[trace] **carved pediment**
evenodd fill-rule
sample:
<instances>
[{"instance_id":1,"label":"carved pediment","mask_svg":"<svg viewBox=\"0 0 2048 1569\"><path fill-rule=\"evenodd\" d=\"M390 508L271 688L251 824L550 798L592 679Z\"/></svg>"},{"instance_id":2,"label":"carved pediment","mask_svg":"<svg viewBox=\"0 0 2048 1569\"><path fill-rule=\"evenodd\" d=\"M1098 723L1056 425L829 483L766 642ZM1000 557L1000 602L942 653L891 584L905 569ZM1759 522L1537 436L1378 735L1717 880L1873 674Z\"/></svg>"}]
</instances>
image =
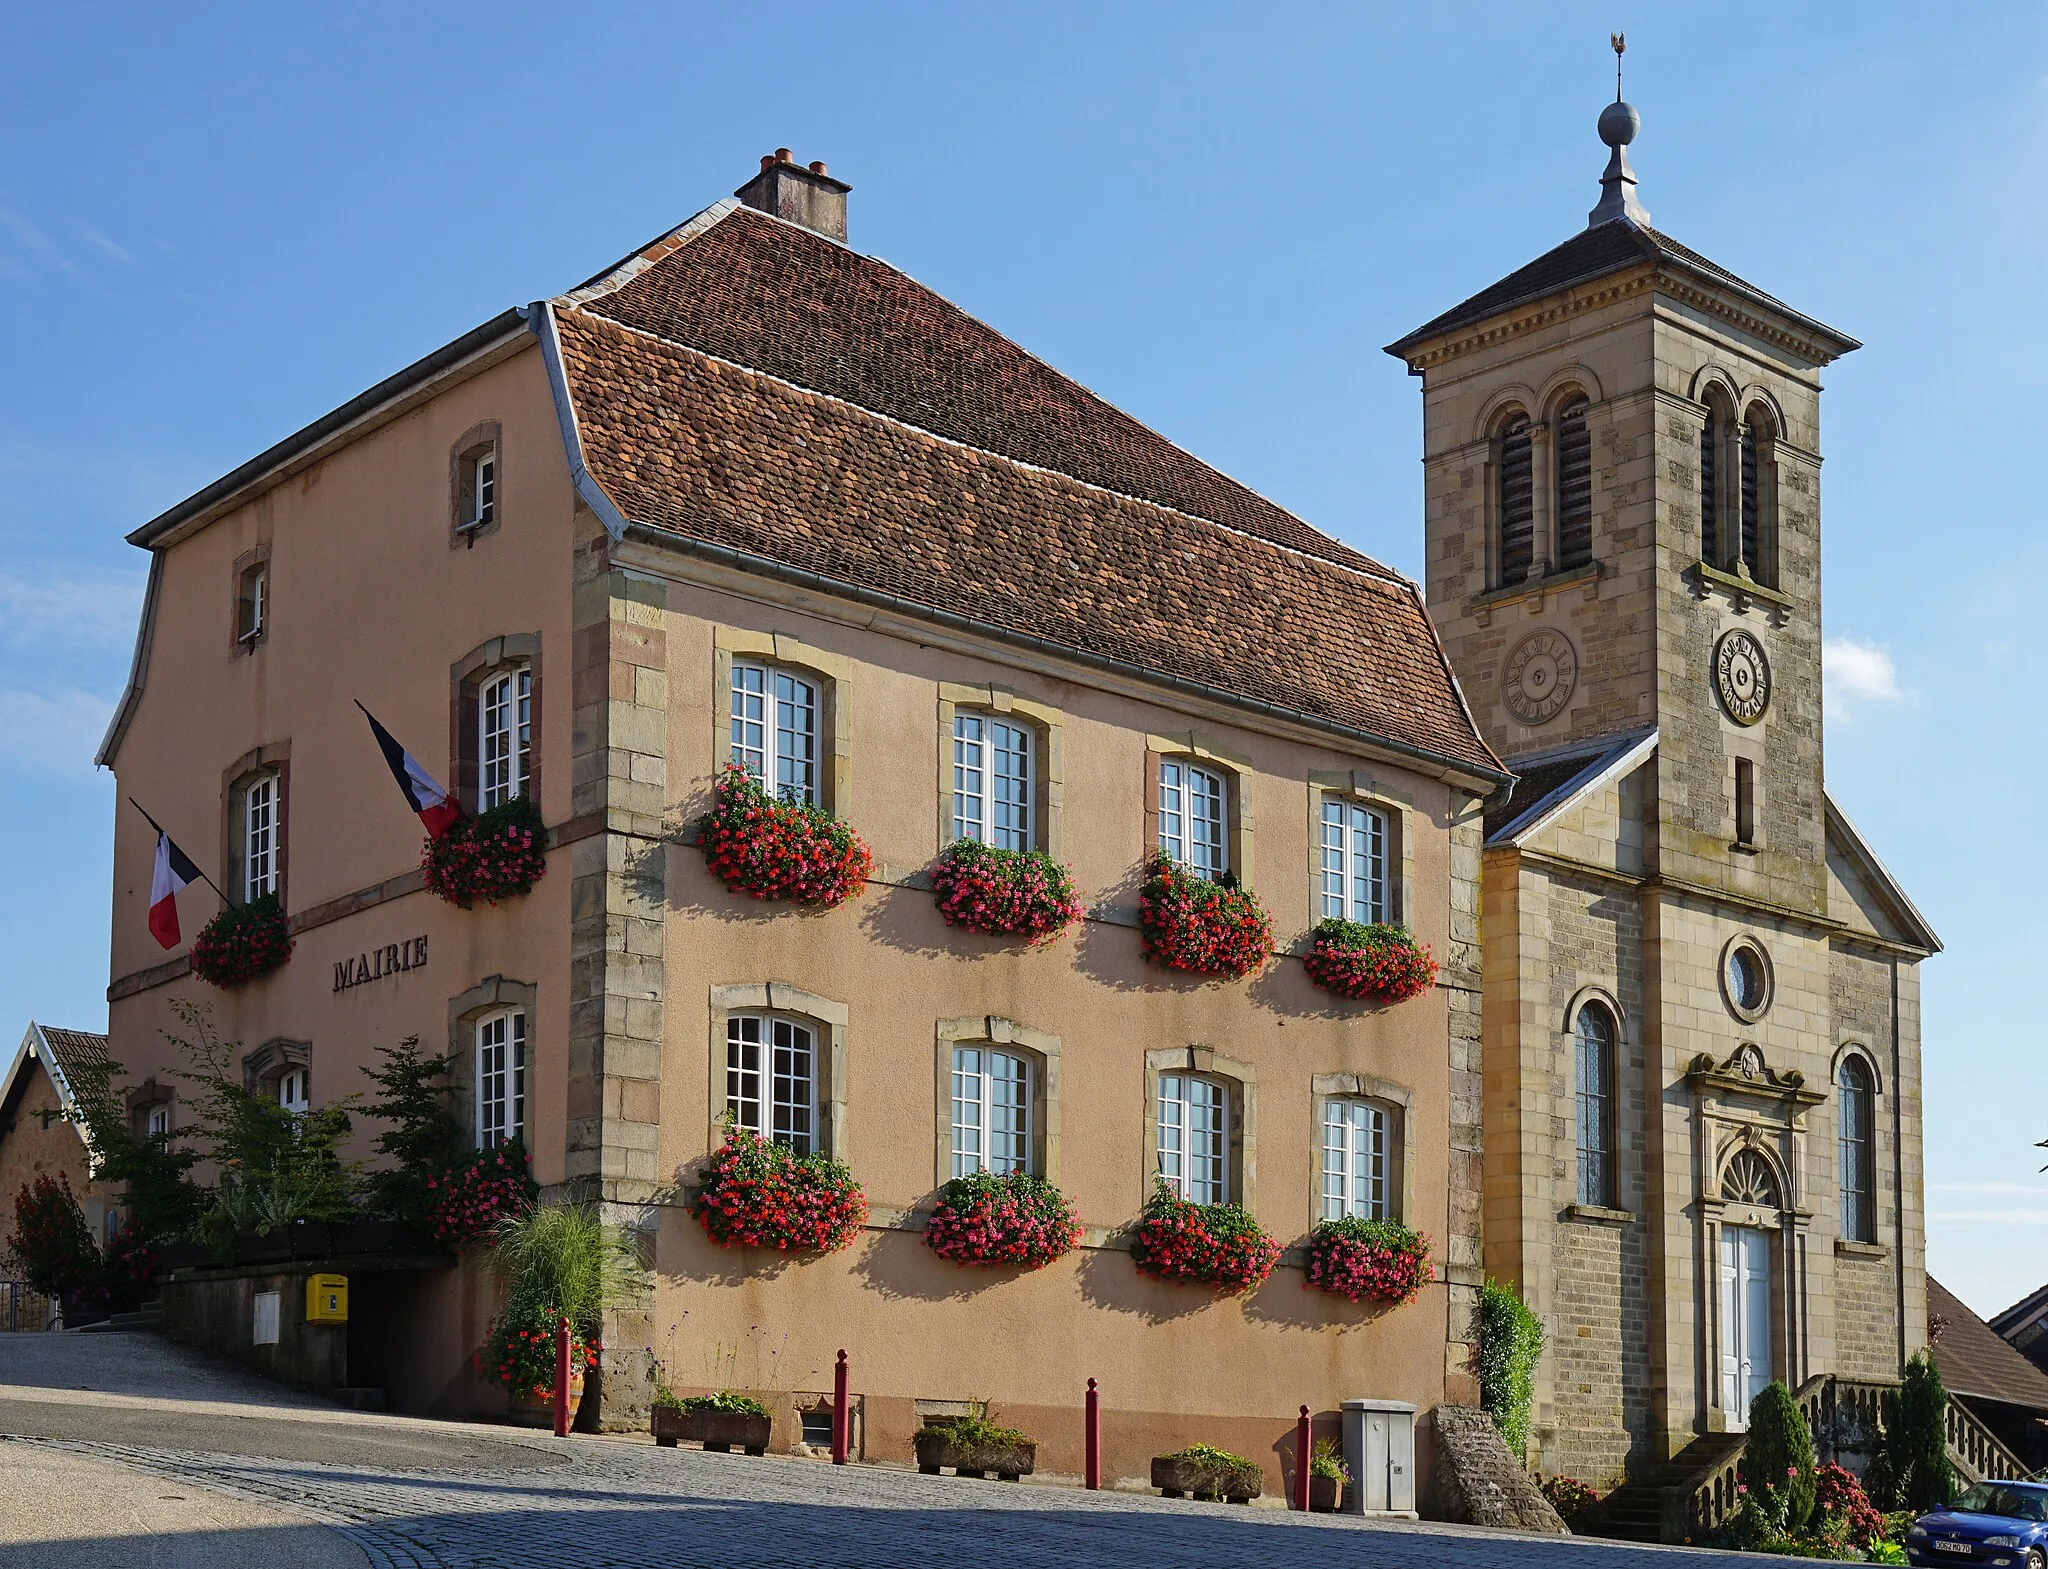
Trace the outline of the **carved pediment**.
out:
<instances>
[{"instance_id":1,"label":"carved pediment","mask_svg":"<svg viewBox=\"0 0 2048 1569\"><path fill-rule=\"evenodd\" d=\"M1800 1105L1820 1104L1826 1097L1805 1087L1805 1076L1798 1069L1773 1070L1764 1059L1761 1049L1753 1043L1743 1043L1724 1060L1717 1061L1710 1052L1694 1056L1686 1074L1688 1083L1697 1091L1710 1089L1723 1093L1793 1102Z\"/></svg>"}]
</instances>

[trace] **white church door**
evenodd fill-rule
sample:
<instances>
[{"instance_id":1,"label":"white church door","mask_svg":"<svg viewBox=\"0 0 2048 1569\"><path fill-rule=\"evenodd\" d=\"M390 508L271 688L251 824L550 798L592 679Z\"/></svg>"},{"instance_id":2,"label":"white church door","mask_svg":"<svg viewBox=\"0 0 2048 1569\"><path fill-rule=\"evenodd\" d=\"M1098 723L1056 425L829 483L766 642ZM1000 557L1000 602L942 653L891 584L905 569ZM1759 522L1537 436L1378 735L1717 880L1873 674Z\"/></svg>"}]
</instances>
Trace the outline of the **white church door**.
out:
<instances>
[{"instance_id":1,"label":"white church door","mask_svg":"<svg viewBox=\"0 0 2048 1569\"><path fill-rule=\"evenodd\" d=\"M1744 1430L1752 1400L1771 1381L1770 1234L1761 1228L1728 1226L1721 1229L1721 1326L1722 1400L1730 1431Z\"/></svg>"}]
</instances>

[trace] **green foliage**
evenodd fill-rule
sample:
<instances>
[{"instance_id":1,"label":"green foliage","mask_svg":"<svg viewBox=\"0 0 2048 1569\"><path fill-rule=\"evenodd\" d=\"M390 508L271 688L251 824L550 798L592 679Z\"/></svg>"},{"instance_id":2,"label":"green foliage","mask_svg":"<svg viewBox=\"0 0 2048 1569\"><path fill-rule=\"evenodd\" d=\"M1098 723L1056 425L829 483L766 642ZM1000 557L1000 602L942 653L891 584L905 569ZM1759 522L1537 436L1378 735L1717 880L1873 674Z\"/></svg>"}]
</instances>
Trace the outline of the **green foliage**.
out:
<instances>
[{"instance_id":1,"label":"green foliage","mask_svg":"<svg viewBox=\"0 0 2048 1569\"><path fill-rule=\"evenodd\" d=\"M195 1151L177 1147L185 1129L152 1138L132 1130L116 1087L125 1073L120 1063L109 1060L71 1064L69 1076L91 1146L101 1159L100 1181L122 1192L129 1223L145 1242L160 1242L186 1235L206 1205L207 1196L190 1175L201 1156Z\"/></svg>"},{"instance_id":2,"label":"green foliage","mask_svg":"<svg viewBox=\"0 0 2048 1569\"><path fill-rule=\"evenodd\" d=\"M941 1430L956 1446L980 1450L1005 1450L1032 1443L1031 1439L1022 1431L996 1424L985 1413L930 1419L923 1431Z\"/></svg>"},{"instance_id":3,"label":"green foliage","mask_svg":"<svg viewBox=\"0 0 2048 1569\"><path fill-rule=\"evenodd\" d=\"M1886 1432L1883 1455L1885 1479L1890 1483L1889 1496L1879 1499L1879 1506L1923 1513L1946 1506L1954 1496L1957 1482L1946 1452L1946 1409L1948 1397L1938 1370L1930 1356L1922 1350L1908 1362L1896 1403L1893 1420Z\"/></svg>"},{"instance_id":4,"label":"green foliage","mask_svg":"<svg viewBox=\"0 0 2048 1569\"><path fill-rule=\"evenodd\" d=\"M1816 1498L1816 1454L1805 1416L1784 1383L1774 1380L1758 1393L1751 1404L1740 1476L1753 1505L1771 1506L1785 1536L1798 1536L1812 1519Z\"/></svg>"},{"instance_id":5,"label":"green foliage","mask_svg":"<svg viewBox=\"0 0 2048 1569\"><path fill-rule=\"evenodd\" d=\"M587 1205L542 1205L502 1219L495 1229L488 1261L493 1274L507 1286L511 1301L539 1309L549 1316L567 1317L580 1334L595 1337L605 1311L619 1305L640 1290L645 1276L633 1246L623 1229L600 1219L595 1206Z\"/></svg>"},{"instance_id":6,"label":"green foliage","mask_svg":"<svg viewBox=\"0 0 2048 1569\"><path fill-rule=\"evenodd\" d=\"M1878 1540L1872 1542L1866 1549L1866 1561L1876 1564L1893 1565L1906 1565L1908 1561L1901 1543L1888 1540Z\"/></svg>"},{"instance_id":7,"label":"green foliage","mask_svg":"<svg viewBox=\"0 0 2048 1569\"><path fill-rule=\"evenodd\" d=\"M1311 1447L1309 1470L1311 1477L1348 1483L1352 1478L1344 1461L1341 1443L1333 1438L1325 1437L1314 1440Z\"/></svg>"},{"instance_id":8,"label":"green foliage","mask_svg":"<svg viewBox=\"0 0 2048 1569\"><path fill-rule=\"evenodd\" d=\"M1490 1280L1482 1287L1478 1312L1479 1368L1482 1401L1517 1462L1526 1462L1534 1372L1544 1346L1544 1327L1513 1286Z\"/></svg>"},{"instance_id":9,"label":"green foliage","mask_svg":"<svg viewBox=\"0 0 2048 1569\"><path fill-rule=\"evenodd\" d=\"M461 1126L452 1111L448 1056L422 1052L418 1035L378 1049L381 1063L363 1070L380 1093L362 1108L364 1115L390 1125L374 1140L374 1149L391 1163L370 1173L365 1196L372 1212L396 1220L425 1224L440 1195L429 1182L456 1164L464 1154Z\"/></svg>"},{"instance_id":10,"label":"green foliage","mask_svg":"<svg viewBox=\"0 0 2048 1569\"><path fill-rule=\"evenodd\" d=\"M729 1390L721 1390L714 1394L676 1398L672 1391L659 1391L655 1403L690 1412L709 1411L766 1418L772 1415L766 1406L751 1397Z\"/></svg>"},{"instance_id":11,"label":"green foliage","mask_svg":"<svg viewBox=\"0 0 2048 1569\"><path fill-rule=\"evenodd\" d=\"M47 1175L40 1175L22 1186L14 1200L15 1227L7 1239L7 1249L30 1286L39 1293L69 1303L89 1291L99 1281L100 1254L66 1175L53 1180Z\"/></svg>"},{"instance_id":12,"label":"green foliage","mask_svg":"<svg viewBox=\"0 0 2048 1569\"><path fill-rule=\"evenodd\" d=\"M1198 1496L1211 1495L1230 1497L1255 1496L1262 1490L1263 1474L1258 1463L1217 1446L1197 1443L1158 1458L1180 1463L1187 1473L1190 1490Z\"/></svg>"}]
</instances>

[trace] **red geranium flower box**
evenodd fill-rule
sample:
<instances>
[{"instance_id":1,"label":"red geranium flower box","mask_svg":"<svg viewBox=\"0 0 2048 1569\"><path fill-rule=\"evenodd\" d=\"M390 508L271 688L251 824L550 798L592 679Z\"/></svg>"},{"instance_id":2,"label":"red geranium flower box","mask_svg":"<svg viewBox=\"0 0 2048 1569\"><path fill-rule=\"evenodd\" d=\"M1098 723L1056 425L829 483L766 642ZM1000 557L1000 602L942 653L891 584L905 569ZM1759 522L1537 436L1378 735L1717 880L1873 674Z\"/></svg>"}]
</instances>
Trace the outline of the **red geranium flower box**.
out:
<instances>
[{"instance_id":1,"label":"red geranium flower box","mask_svg":"<svg viewBox=\"0 0 2048 1569\"><path fill-rule=\"evenodd\" d=\"M708 1163L693 1212L710 1237L721 1246L761 1246L787 1251L833 1252L849 1245L863 1228L867 1213L866 1199L845 1164L818 1152L801 1156L746 1129L735 1127Z\"/></svg>"},{"instance_id":2,"label":"red geranium flower box","mask_svg":"<svg viewBox=\"0 0 2048 1569\"><path fill-rule=\"evenodd\" d=\"M1223 1292L1241 1292L1257 1286L1267 1280L1281 1251L1280 1244L1262 1229L1243 1207L1233 1204L1199 1204L1183 1199L1161 1180L1140 1219L1132 1249L1139 1271L1159 1280L1183 1284L1201 1284Z\"/></svg>"},{"instance_id":3,"label":"red geranium flower box","mask_svg":"<svg viewBox=\"0 0 2048 1569\"><path fill-rule=\"evenodd\" d=\"M1262 968L1272 948L1272 923L1257 895L1232 883L1204 878L1160 854L1150 860L1141 893L1141 925L1145 955L1151 962L1196 974L1242 978Z\"/></svg>"},{"instance_id":4,"label":"red geranium flower box","mask_svg":"<svg viewBox=\"0 0 2048 1569\"><path fill-rule=\"evenodd\" d=\"M786 900L830 909L859 894L872 870L872 853L852 828L820 807L791 800L773 800L752 773L735 763L722 770L715 785L713 809L698 821L699 846L712 873L734 892L762 899Z\"/></svg>"},{"instance_id":5,"label":"red geranium flower box","mask_svg":"<svg viewBox=\"0 0 2048 1569\"><path fill-rule=\"evenodd\" d=\"M1428 1238L1397 1221L1350 1216L1317 1224L1308 1245L1307 1285L1351 1300L1398 1304L1412 1300L1431 1277Z\"/></svg>"},{"instance_id":6,"label":"red geranium flower box","mask_svg":"<svg viewBox=\"0 0 2048 1569\"><path fill-rule=\"evenodd\" d=\"M1395 1004L1426 992L1436 981L1439 969L1428 946L1417 942L1403 927L1381 923L1364 924L1330 917L1316 927L1304 965L1311 980L1328 991L1352 999Z\"/></svg>"},{"instance_id":7,"label":"red geranium flower box","mask_svg":"<svg viewBox=\"0 0 2048 1569\"><path fill-rule=\"evenodd\" d=\"M998 1175L984 1172L951 1180L940 1191L939 1201L923 1233L925 1242L938 1255L960 1265L1043 1267L1071 1250L1084 1234L1069 1201L1052 1183L1018 1172Z\"/></svg>"},{"instance_id":8,"label":"red geranium flower box","mask_svg":"<svg viewBox=\"0 0 2048 1569\"><path fill-rule=\"evenodd\" d=\"M1020 936L1033 942L1054 938L1084 914L1067 868L1042 852L1007 850L964 838L942 852L932 872L939 913L948 924L998 936Z\"/></svg>"},{"instance_id":9,"label":"red geranium flower box","mask_svg":"<svg viewBox=\"0 0 2048 1569\"><path fill-rule=\"evenodd\" d=\"M289 933L288 922L277 895L272 892L238 905L226 906L207 923L192 943L189 962L193 973L216 987L231 990L275 971L288 961L295 945Z\"/></svg>"}]
</instances>

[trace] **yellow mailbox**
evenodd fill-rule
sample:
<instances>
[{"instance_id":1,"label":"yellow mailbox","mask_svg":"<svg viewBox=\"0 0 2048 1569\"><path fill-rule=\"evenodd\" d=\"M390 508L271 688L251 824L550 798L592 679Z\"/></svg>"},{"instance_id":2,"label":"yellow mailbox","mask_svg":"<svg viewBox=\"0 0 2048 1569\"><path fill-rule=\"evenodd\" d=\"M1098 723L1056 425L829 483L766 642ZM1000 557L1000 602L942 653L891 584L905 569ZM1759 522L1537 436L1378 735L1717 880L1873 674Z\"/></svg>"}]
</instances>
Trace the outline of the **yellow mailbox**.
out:
<instances>
[{"instance_id":1,"label":"yellow mailbox","mask_svg":"<svg viewBox=\"0 0 2048 1569\"><path fill-rule=\"evenodd\" d=\"M316 1274L308 1277L305 1318L307 1323L345 1323L348 1318L348 1282L346 1276L337 1274Z\"/></svg>"}]
</instances>

